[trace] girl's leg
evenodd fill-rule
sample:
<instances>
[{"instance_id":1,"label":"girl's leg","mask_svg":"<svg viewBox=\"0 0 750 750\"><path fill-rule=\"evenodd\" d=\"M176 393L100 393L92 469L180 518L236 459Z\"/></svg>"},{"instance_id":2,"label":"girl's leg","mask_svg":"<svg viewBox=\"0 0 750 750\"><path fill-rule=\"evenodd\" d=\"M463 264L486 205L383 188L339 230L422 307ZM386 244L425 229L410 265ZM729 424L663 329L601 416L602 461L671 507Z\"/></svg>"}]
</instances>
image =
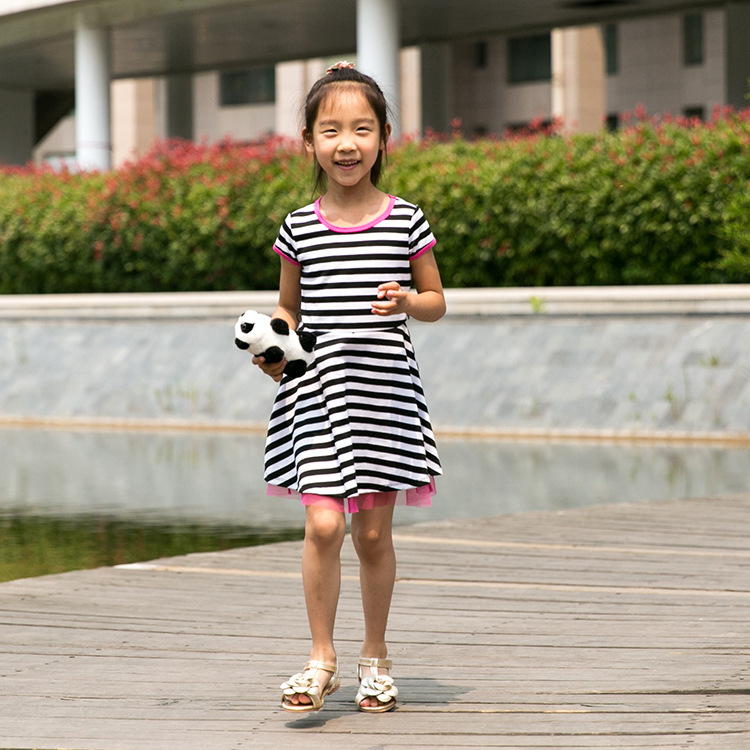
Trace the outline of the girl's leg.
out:
<instances>
[{"instance_id":1,"label":"girl's leg","mask_svg":"<svg viewBox=\"0 0 750 750\"><path fill-rule=\"evenodd\" d=\"M306 507L305 537L303 546L302 563L303 586L312 641L310 660L336 663L336 654L333 641L334 625L341 583L340 552L346 529L345 515L338 511L312 505ZM319 670L317 677L322 689L332 677L330 673ZM301 695L288 699L293 703L310 703L309 696Z\"/></svg>"},{"instance_id":2,"label":"girl's leg","mask_svg":"<svg viewBox=\"0 0 750 750\"><path fill-rule=\"evenodd\" d=\"M352 515L351 524L352 539L360 564L360 580L365 626L365 634L360 655L369 658L386 658L388 650L385 637L396 573L396 560L392 537L392 522L394 507L389 505L358 512ZM377 704L377 699L365 699L363 705Z\"/></svg>"}]
</instances>

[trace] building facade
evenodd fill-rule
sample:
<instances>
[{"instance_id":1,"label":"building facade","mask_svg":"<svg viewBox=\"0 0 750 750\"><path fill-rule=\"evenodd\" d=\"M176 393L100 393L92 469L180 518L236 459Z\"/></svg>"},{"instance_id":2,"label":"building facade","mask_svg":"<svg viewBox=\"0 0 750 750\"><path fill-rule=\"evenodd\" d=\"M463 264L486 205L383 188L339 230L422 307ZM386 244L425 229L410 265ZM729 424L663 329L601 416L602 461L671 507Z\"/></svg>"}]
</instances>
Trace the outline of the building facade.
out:
<instances>
[{"instance_id":1,"label":"building facade","mask_svg":"<svg viewBox=\"0 0 750 750\"><path fill-rule=\"evenodd\" d=\"M604 126L615 128L638 106L652 114L667 113L708 119L716 106L743 104L750 72L750 2L710 3L704 6L671 2L669 10L655 12L657 0L641 4L645 14L617 17L613 11L602 22L554 27L535 22L506 31L455 33L441 29L442 38L396 48L396 79L390 86L400 134L418 137L426 131L449 132L459 129L466 136L498 135L529 123L557 120L566 131L593 131ZM148 150L155 140L176 136L209 142L229 138L253 142L270 134L299 135L301 102L310 85L333 59L370 59L359 43L371 35L358 29L357 52L344 50L337 56L255 62L243 59L216 69L196 69L195 63L172 69L165 65L163 75L117 76L91 84L99 87L98 118L80 114L89 97L79 97L78 119L68 96L54 96L56 109L69 105L59 120L39 134L39 91L36 97L37 122L29 111L28 96L16 87L0 87L0 106L19 113L12 126L0 125L3 146L0 159L12 163L27 147L29 131L36 129L32 155L36 162L76 164L81 154L81 121L95 119L111 134L110 152L115 166ZM373 11L390 11L379 38L398 39L399 0L357 0L357 12L372 26ZM88 31L86 24L76 32L76 53L85 49ZM93 51L107 50L102 32L94 29ZM81 5L69 0L37 0L37 5ZM83 73L98 67L89 55ZM102 122L104 105L112 122ZM220 0L192 0L195 6ZM36 4L13 0L19 6Z\"/></svg>"}]
</instances>

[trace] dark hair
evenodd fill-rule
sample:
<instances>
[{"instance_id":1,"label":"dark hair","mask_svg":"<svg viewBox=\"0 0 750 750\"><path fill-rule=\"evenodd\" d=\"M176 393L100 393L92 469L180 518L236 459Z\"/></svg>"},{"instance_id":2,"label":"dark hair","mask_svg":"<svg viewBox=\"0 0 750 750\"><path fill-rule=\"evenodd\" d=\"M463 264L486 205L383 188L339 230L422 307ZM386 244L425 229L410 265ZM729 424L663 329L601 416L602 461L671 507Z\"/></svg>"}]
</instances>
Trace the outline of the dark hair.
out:
<instances>
[{"instance_id":1,"label":"dark hair","mask_svg":"<svg viewBox=\"0 0 750 750\"><path fill-rule=\"evenodd\" d=\"M304 109L304 118L306 133L311 134L321 106L331 92L346 86L357 86L365 97L376 116L384 144L370 172L371 183L376 186L380 176L385 155L385 146L388 118L388 105L382 90L374 79L352 67L334 67L314 84L306 97ZM314 193L322 189L325 179L325 172L316 160Z\"/></svg>"}]
</instances>

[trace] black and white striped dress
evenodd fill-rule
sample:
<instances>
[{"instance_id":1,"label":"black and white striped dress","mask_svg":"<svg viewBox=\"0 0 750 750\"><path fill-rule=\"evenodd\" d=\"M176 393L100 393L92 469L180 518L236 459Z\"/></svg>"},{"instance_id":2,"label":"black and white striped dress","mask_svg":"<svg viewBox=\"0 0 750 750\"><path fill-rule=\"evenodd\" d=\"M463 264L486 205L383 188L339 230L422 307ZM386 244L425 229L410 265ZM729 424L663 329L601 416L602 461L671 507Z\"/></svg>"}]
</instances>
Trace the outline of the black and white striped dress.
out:
<instances>
[{"instance_id":1,"label":"black and white striped dress","mask_svg":"<svg viewBox=\"0 0 750 750\"><path fill-rule=\"evenodd\" d=\"M417 365L404 314L383 318L370 312L379 284L396 280L404 289L411 286L410 260L433 247L436 241L420 208L401 199L391 197L386 211L368 225L345 229L329 224L320 213L318 201L288 214L273 248L286 261L301 266L301 320L304 327L317 333L315 360L304 377L282 380L270 417L265 456L265 477L271 491L278 487L304 495L348 499L352 511L352 499L370 494L405 490L406 502L434 486L433 476L442 473Z\"/></svg>"}]
</instances>

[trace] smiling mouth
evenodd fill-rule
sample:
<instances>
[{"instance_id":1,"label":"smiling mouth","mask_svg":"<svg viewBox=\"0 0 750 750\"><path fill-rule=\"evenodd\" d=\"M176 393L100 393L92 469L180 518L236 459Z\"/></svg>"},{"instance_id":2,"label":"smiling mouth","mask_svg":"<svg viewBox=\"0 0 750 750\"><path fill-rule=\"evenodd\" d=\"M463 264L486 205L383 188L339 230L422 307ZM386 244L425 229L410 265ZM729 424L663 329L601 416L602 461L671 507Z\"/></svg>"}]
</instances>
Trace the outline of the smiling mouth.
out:
<instances>
[{"instance_id":1,"label":"smiling mouth","mask_svg":"<svg viewBox=\"0 0 750 750\"><path fill-rule=\"evenodd\" d=\"M355 166L359 164L359 160L351 160L349 161L337 161L336 163L339 167L346 168L350 168Z\"/></svg>"}]
</instances>

